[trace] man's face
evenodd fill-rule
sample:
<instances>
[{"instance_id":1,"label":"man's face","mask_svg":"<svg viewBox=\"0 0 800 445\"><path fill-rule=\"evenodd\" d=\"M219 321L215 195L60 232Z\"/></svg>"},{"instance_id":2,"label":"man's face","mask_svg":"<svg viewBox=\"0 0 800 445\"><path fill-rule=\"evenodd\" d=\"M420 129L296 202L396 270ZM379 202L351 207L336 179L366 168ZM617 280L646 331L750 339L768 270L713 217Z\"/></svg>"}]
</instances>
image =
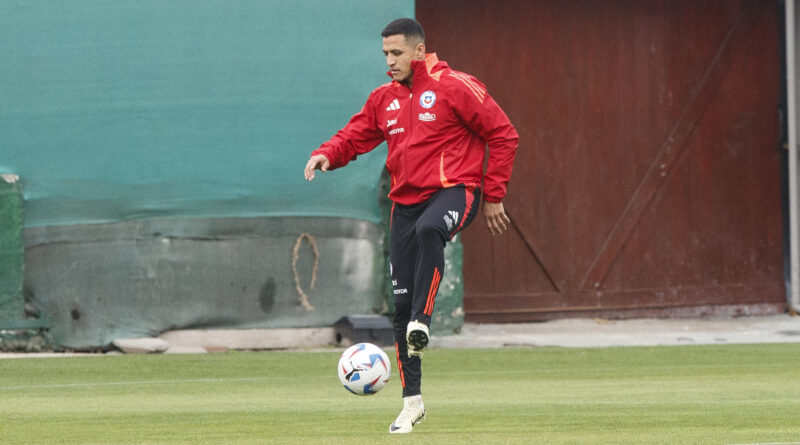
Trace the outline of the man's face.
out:
<instances>
[{"instance_id":1,"label":"man's face","mask_svg":"<svg viewBox=\"0 0 800 445\"><path fill-rule=\"evenodd\" d=\"M424 60L425 50L425 43L413 41L409 42L403 34L387 36L383 38L383 52L386 57L386 62L391 74L393 80L401 83L406 82L411 78L412 74L411 64L412 60Z\"/></svg>"}]
</instances>

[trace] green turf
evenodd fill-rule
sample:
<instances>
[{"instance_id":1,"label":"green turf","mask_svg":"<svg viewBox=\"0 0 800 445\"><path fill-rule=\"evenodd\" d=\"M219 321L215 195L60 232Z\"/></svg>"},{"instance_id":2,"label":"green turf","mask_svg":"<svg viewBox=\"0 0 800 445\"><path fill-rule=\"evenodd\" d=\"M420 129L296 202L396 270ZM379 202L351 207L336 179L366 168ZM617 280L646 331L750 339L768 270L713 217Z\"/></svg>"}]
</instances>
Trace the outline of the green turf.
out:
<instances>
[{"instance_id":1,"label":"green turf","mask_svg":"<svg viewBox=\"0 0 800 445\"><path fill-rule=\"evenodd\" d=\"M515 348L488 350L430 350L425 355L423 388L428 417L410 436L390 436L387 428L401 407L399 380L395 374L387 387L374 397L356 397L340 387L335 371L339 352L234 352L222 354L122 356L0 360L0 444L94 443L113 444L309 443L369 444L380 443L480 444L529 443L693 443L726 444L800 442L800 344L773 344L599 349Z\"/></svg>"}]
</instances>

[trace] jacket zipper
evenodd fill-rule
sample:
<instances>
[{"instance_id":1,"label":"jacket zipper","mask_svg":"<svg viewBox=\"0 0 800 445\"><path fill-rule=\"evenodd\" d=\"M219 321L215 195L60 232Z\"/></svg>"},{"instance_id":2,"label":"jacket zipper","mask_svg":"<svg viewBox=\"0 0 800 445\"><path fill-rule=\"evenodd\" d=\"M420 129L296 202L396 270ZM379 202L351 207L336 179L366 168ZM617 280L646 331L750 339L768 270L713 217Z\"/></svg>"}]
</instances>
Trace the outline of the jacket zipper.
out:
<instances>
[{"instance_id":1,"label":"jacket zipper","mask_svg":"<svg viewBox=\"0 0 800 445\"><path fill-rule=\"evenodd\" d=\"M410 93L409 98L410 98L408 106L409 110L408 129L408 133L405 139L406 141L405 147L403 151L403 171L406 172L406 180L408 180L408 176L409 166L407 160L408 153L413 134L413 93L409 87Z\"/></svg>"},{"instance_id":2,"label":"jacket zipper","mask_svg":"<svg viewBox=\"0 0 800 445\"><path fill-rule=\"evenodd\" d=\"M409 120L409 137L406 139L410 142L413 131L413 102L414 104L413 97L413 93L414 92L410 93L409 110L409 115L410 113Z\"/></svg>"}]
</instances>

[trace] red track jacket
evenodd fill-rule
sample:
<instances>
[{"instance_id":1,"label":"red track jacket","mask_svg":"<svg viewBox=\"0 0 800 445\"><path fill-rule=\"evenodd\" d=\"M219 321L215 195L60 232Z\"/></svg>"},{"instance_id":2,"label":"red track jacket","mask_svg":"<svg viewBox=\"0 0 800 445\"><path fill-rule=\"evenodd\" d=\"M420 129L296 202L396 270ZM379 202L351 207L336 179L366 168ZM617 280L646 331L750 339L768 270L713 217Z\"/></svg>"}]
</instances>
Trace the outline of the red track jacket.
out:
<instances>
[{"instance_id":1,"label":"red track jacket","mask_svg":"<svg viewBox=\"0 0 800 445\"><path fill-rule=\"evenodd\" d=\"M518 134L506 115L494 100L487 94L485 86L473 76L453 70L434 53L426 55L426 61L412 61L413 76L412 89L393 81L380 86L372 92L361 111L352 117L348 124L311 155L323 154L330 162L330 169L342 167L359 155L370 151L386 139L388 146L387 167L391 176L390 199L405 206L423 202L439 189L461 184L472 187L483 185L484 199L489 202L500 202L505 196L518 141ZM486 176L483 175L485 147L488 142L489 158Z\"/></svg>"}]
</instances>

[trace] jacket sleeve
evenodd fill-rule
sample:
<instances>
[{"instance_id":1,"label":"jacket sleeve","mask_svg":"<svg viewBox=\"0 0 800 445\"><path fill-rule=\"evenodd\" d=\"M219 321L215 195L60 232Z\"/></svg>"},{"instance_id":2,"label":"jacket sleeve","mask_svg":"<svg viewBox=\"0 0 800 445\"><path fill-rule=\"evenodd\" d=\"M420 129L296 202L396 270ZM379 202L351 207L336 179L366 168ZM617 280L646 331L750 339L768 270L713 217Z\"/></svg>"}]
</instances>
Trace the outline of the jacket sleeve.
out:
<instances>
[{"instance_id":1,"label":"jacket sleeve","mask_svg":"<svg viewBox=\"0 0 800 445\"><path fill-rule=\"evenodd\" d=\"M342 167L360 155L369 152L384 140L384 134L377 122L375 110L373 105L375 92L372 93L359 113L355 114L344 128L338 131L333 137L311 153L313 155L323 154L330 162L330 170Z\"/></svg>"},{"instance_id":2,"label":"jacket sleeve","mask_svg":"<svg viewBox=\"0 0 800 445\"><path fill-rule=\"evenodd\" d=\"M458 72L453 90L455 98L454 103L455 112L468 127L487 142L489 149L489 158L484 178L484 188L483 192L485 201L494 203L502 201L506 194L507 188L511 175L519 137L515 128L511 123L506 114L487 92L485 86L475 78Z\"/></svg>"}]
</instances>

